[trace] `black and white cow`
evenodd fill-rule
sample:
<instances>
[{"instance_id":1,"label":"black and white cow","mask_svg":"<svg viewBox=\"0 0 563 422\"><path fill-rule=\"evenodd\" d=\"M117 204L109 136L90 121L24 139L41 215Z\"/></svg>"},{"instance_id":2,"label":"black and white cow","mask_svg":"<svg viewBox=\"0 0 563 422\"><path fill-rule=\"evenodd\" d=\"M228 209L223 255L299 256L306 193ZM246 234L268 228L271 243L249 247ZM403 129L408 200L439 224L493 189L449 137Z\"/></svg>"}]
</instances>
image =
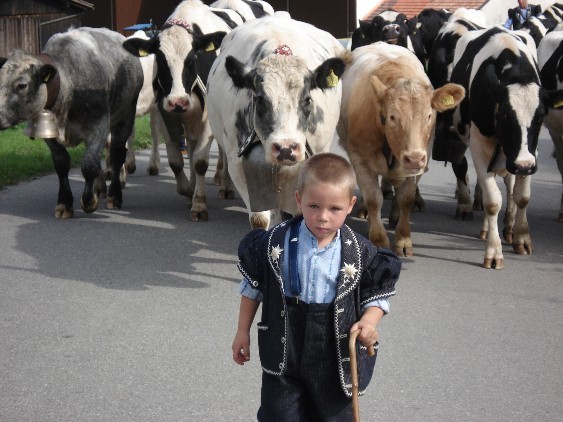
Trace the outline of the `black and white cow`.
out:
<instances>
[{"instance_id":1,"label":"black and white cow","mask_svg":"<svg viewBox=\"0 0 563 422\"><path fill-rule=\"evenodd\" d=\"M453 112L446 112L437 114L435 134L432 149L432 158L437 161L443 161L452 163L452 168L457 180L457 189L458 205L456 211L456 219L465 220L473 220L473 210L482 210L481 204L480 191L477 184L475 191L475 201L472 207L467 173L468 169L468 163L465 155L467 147L451 129ZM460 37L470 31L484 29L482 25L487 21L483 11L462 8L455 11L449 20L440 30L431 50L428 61L427 72L431 82L435 88L443 86L450 81L456 44Z\"/></svg>"},{"instance_id":2,"label":"black and white cow","mask_svg":"<svg viewBox=\"0 0 563 422\"><path fill-rule=\"evenodd\" d=\"M480 185L483 191L483 201L485 217L480 237L487 240L483 267L500 269L504 267L504 258L497 224L498 214L502 206L502 196L495 179L496 174L503 177L507 188L507 206L504 221L504 239L511 243L515 252L519 254L532 254L532 244L527 221L526 210L530 197L530 181L537 168L536 156L539 131L548 109L562 103L563 91L549 91L541 87L533 41L498 27L468 32L458 40L454 57L451 82L463 85L468 93L454 114L454 126L459 135L468 143Z\"/></svg>"},{"instance_id":3,"label":"black and white cow","mask_svg":"<svg viewBox=\"0 0 563 422\"><path fill-rule=\"evenodd\" d=\"M425 61L425 56L421 38L418 34L412 35L417 32L417 19L409 20L405 14L397 12L393 10L388 10L377 15L370 21L359 20L359 27L353 32L351 46L352 51L359 47L371 44L378 41L381 41L407 48L415 54L424 65Z\"/></svg>"},{"instance_id":4,"label":"black and white cow","mask_svg":"<svg viewBox=\"0 0 563 422\"><path fill-rule=\"evenodd\" d=\"M228 174L245 203L249 214L250 223L253 228L267 228L271 221L271 210L278 210L293 214L297 212L294 196L296 181L302 163L308 155L329 150L334 136L339 113L341 93L339 78L344 70L343 60L334 57L344 52L341 43L330 34L306 23L293 20L286 16L276 15L247 22L229 33L223 41L220 54L214 64L208 79L208 113L212 131L227 155ZM233 190L229 180L225 180L224 191Z\"/></svg>"},{"instance_id":5,"label":"black and white cow","mask_svg":"<svg viewBox=\"0 0 563 422\"><path fill-rule=\"evenodd\" d=\"M246 21L274 14L274 10L270 4L264 1L256 0L217 0L209 6L213 8L224 9L229 9L237 12L242 18L246 23Z\"/></svg>"},{"instance_id":6,"label":"black and white cow","mask_svg":"<svg viewBox=\"0 0 563 422\"><path fill-rule=\"evenodd\" d=\"M548 90L563 89L563 31L555 31L549 33L543 38L538 47L538 63L540 70L540 78L543 87ZM544 124L549 132L555 147L555 154L558 168L561 174L563 184L563 110L559 109L552 109L544 119ZM561 202L558 218L558 220L563 222L563 192Z\"/></svg>"},{"instance_id":7,"label":"black and white cow","mask_svg":"<svg viewBox=\"0 0 563 422\"><path fill-rule=\"evenodd\" d=\"M418 14L416 26L418 29L423 47L426 61L428 60L433 44L436 39L441 28L448 20L453 13L444 9L439 9L425 8Z\"/></svg>"},{"instance_id":8,"label":"black and white cow","mask_svg":"<svg viewBox=\"0 0 563 422\"><path fill-rule=\"evenodd\" d=\"M99 195L106 191L105 179L101 167L101 155L110 133L112 140L110 151L113 174L107 197L107 208L122 208L122 192L118 173L126 158L126 142L133 128L137 100L143 81L141 63L122 48L125 36L107 29L79 28L54 35L47 42L42 53L36 57L20 50L13 51L7 59L0 59L0 129L5 129L27 120L33 120L45 109L50 109L55 116L58 130L58 137L45 139L50 150L59 180L59 187L55 218L70 218L74 215L73 198L68 179L70 159L66 148L85 142L86 150L81 166L85 184L81 200L82 209L89 214L97 209Z\"/></svg>"},{"instance_id":9,"label":"black and white cow","mask_svg":"<svg viewBox=\"0 0 563 422\"><path fill-rule=\"evenodd\" d=\"M141 56L148 54L155 54L157 66L158 107L166 129L164 135L169 164L176 178L176 187L178 194L186 196L191 204L190 217L192 221L208 221L207 201L205 190L205 175L208 168L210 148L213 138L208 121L206 107L206 79L210 68L217 55L217 50L225 33L229 32L236 23L243 23L238 13L225 9L211 9L198 0L186 0L181 2L167 20L160 33L150 40L127 40L123 46L134 55ZM184 160L180 150L180 138L185 136L190 166L190 179L183 172Z\"/></svg>"}]
</instances>

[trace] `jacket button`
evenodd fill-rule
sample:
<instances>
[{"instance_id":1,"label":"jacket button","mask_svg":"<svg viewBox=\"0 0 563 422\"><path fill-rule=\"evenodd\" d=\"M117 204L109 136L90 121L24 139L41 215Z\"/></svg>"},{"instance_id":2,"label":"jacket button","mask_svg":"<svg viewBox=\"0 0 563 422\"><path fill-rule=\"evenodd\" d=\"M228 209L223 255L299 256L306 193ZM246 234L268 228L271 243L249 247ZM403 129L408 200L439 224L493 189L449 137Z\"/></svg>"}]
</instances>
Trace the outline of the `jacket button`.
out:
<instances>
[{"instance_id":1,"label":"jacket button","mask_svg":"<svg viewBox=\"0 0 563 422\"><path fill-rule=\"evenodd\" d=\"M285 311L282 310L281 312L281 316L284 317L285 315Z\"/></svg>"},{"instance_id":2,"label":"jacket button","mask_svg":"<svg viewBox=\"0 0 563 422\"><path fill-rule=\"evenodd\" d=\"M279 364L279 368L282 369L283 369L284 365L283 366L283 362Z\"/></svg>"},{"instance_id":3,"label":"jacket button","mask_svg":"<svg viewBox=\"0 0 563 422\"><path fill-rule=\"evenodd\" d=\"M282 337L281 340L281 341L284 345L286 340L285 338L286 337Z\"/></svg>"}]
</instances>

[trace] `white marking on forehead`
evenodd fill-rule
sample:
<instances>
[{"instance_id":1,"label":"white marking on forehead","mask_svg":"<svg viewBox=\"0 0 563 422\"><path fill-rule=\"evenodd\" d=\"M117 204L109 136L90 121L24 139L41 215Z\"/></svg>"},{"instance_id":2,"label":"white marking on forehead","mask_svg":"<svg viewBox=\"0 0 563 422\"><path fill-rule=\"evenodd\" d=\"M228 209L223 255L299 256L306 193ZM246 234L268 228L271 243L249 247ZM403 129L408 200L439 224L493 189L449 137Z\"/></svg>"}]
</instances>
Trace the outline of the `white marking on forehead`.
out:
<instances>
[{"instance_id":1,"label":"white marking on forehead","mask_svg":"<svg viewBox=\"0 0 563 422\"><path fill-rule=\"evenodd\" d=\"M515 112L519 124L524 128L528 128L531 126L532 120L539 105L539 101L540 95L539 91L540 87L536 84L521 85L519 84L512 84L507 86L508 92L509 102Z\"/></svg>"}]
</instances>

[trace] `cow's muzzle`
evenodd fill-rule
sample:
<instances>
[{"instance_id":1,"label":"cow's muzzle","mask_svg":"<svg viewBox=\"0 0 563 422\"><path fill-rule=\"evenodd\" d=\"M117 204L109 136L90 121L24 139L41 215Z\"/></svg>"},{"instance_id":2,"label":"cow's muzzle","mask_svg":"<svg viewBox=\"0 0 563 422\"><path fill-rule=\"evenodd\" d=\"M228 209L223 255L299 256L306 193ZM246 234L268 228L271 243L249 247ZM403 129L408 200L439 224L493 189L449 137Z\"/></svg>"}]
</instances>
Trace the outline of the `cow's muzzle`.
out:
<instances>
[{"instance_id":1,"label":"cow's muzzle","mask_svg":"<svg viewBox=\"0 0 563 422\"><path fill-rule=\"evenodd\" d=\"M527 166L520 166L513 162L507 163L506 168L508 172L512 174L521 176L532 175L536 173L537 169L537 164L535 164Z\"/></svg>"},{"instance_id":2,"label":"cow's muzzle","mask_svg":"<svg viewBox=\"0 0 563 422\"><path fill-rule=\"evenodd\" d=\"M295 143L283 145L279 143L273 143L272 148L272 155L275 160L279 163L291 164L295 163L299 160L300 150L299 145Z\"/></svg>"}]
</instances>

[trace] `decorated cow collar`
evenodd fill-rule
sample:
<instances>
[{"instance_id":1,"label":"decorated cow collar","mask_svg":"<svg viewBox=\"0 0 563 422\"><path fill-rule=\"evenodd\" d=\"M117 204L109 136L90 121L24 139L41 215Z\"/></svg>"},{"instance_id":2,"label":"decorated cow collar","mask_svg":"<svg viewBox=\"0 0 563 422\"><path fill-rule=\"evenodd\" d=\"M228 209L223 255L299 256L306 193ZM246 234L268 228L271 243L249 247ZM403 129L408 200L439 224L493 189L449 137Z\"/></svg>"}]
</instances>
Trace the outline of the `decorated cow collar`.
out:
<instances>
[{"instance_id":1,"label":"decorated cow collar","mask_svg":"<svg viewBox=\"0 0 563 422\"><path fill-rule=\"evenodd\" d=\"M46 109L51 109L55 102L59 94L60 88L60 77L58 71L53 75L46 76L44 81L46 85L47 89L47 101L44 107ZM47 54L43 53L36 57L44 64L48 64L52 66L56 69L53 59Z\"/></svg>"},{"instance_id":2,"label":"decorated cow collar","mask_svg":"<svg viewBox=\"0 0 563 422\"><path fill-rule=\"evenodd\" d=\"M185 20L181 19L169 18L165 23L162 28L162 30L174 26L178 26L182 27L188 31L188 32L192 32L192 27L190 23Z\"/></svg>"},{"instance_id":3,"label":"decorated cow collar","mask_svg":"<svg viewBox=\"0 0 563 422\"><path fill-rule=\"evenodd\" d=\"M274 50L274 54L288 56L292 56L293 54L292 49L291 51L290 47L285 44L280 46L279 46Z\"/></svg>"}]
</instances>

